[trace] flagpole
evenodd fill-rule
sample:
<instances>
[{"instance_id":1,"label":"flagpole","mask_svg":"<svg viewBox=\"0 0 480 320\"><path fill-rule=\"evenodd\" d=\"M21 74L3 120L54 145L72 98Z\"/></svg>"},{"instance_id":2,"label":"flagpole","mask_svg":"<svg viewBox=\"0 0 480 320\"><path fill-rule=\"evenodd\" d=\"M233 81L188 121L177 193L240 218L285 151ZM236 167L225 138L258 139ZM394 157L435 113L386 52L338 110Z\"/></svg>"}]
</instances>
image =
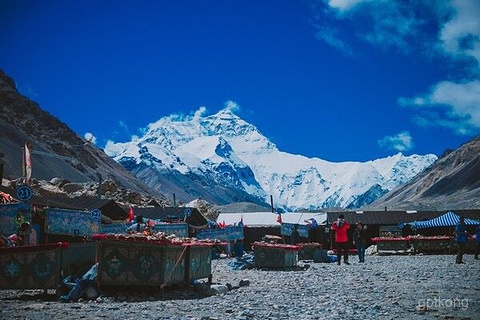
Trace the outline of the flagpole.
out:
<instances>
[{"instance_id":1,"label":"flagpole","mask_svg":"<svg viewBox=\"0 0 480 320\"><path fill-rule=\"evenodd\" d=\"M24 182L25 184L26 182L26 167L24 166L26 166L25 162L26 164L25 155L25 144L22 148L22 174Z\"/></svg>"}]
</instances>

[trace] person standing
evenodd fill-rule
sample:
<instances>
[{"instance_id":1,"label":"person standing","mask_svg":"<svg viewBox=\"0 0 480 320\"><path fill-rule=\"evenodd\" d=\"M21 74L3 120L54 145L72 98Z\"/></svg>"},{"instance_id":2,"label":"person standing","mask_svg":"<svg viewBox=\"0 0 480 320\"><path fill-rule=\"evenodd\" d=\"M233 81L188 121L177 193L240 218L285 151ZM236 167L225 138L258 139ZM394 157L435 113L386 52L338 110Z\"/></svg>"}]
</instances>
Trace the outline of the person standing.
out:
<instances>
[{"instance_id":1,"label":"person standing","mask_svg":"<svg viewBox=\"0 0 480 320\"><path fill-rule=\"evenodd\" d=\"M299 236L300 238L297 225L294 225L294 229L292 231L290 238L290 244L293 245L297 244L298 241L299 243Z\"/></svg>"},{"instance_id":2,"label":"person standing","mask_svg":"<svg viewBox=\"0 0 480 320\"><path fill-rule=\"evenodd\" d=\"M465 249L465 246L468 239L468 234L467 229L465 223L464 217L460 217L460 222L456 225L455 230L455 240L457 244L458 248L458 251L456 259L456 263L459 264L463 264L463 257Z\"/></svg>"},{"instance_id":3,"label":"person standing","mask_svg":"<svg viewBox=\"0 0 480 320\"><path fill-rule=\"evenodd\" d=\"M356 227L353 234L353 244L356 246L360 263L364 263L365 261L366 236L365 235L364 228L365 230L363 223L361 222L357 222Z\"/></svg>"},{"instance_id":4,"label":"person standing","mask_svg":"<svg viewBox=\"0 0 480 320\"><path fill-rule=\"evenodd\" d=\"M478 260L479 259L478 257L480 253L480 225L478 225L476 229L476 236L475 234L476 240L476 247L475 256L474 258Z\"/></svg>"},{"instance_id":5,"label":"person standing","mask_svg":"<svg viewBox=\"0 0 480 320\"><path fill-rule=\"evenodd\" d=\"M341 257L343 252L344 258L344 263L348 265L349 264L348 259L348 239L347 232L350 227L349 223L345 219L344 215L342 213L335 222L334 221L331 227L331 230L335 231L335 240L337 252L337 262L339 266L341 263Z\"/></svg>"}]
</instances>

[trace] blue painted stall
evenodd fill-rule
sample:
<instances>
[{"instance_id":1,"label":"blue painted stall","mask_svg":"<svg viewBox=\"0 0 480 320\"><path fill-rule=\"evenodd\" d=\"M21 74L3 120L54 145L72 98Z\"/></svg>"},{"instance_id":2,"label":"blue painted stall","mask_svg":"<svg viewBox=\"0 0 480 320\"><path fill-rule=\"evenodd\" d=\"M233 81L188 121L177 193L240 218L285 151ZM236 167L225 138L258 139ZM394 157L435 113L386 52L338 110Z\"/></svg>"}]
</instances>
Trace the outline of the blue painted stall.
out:
<instances>
[{"instance_id":1,"label":"blue painted stall","mask_svg":"<svg viewBox=\"0 0 480 320\"><path fill-rule=\"evenodd\" d=\"M89 236L101 233L102 231L101 216L97 210L89 211L79 211L60 209L48 209L47 212L45 226L45 232L51 234L78 236Z\"/></svg>"}]
</instances>

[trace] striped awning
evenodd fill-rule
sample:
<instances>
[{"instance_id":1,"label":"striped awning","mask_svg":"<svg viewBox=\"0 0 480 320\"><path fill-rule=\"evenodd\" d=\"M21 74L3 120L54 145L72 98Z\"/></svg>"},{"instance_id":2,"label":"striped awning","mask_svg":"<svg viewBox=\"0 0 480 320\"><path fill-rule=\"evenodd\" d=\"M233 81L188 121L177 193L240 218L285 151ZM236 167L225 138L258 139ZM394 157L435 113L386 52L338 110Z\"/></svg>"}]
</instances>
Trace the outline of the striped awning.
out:
<instances>
[{"instance_id":1,"label":"striped awning","mask_svg":"<svg viewBox=\"0 0 480 320\"><path fill-rule=\"evenodd\" d=\"M436 218L424 221L414 221L407 224L411 225L413 228L417 229L437 227L444 227L455 226L459 223L460 219L459 215L453 212L448 212ZM471 219L465 218L465 225L479 225L480 221L478 221Z\"/></svg>"}]
</instances>

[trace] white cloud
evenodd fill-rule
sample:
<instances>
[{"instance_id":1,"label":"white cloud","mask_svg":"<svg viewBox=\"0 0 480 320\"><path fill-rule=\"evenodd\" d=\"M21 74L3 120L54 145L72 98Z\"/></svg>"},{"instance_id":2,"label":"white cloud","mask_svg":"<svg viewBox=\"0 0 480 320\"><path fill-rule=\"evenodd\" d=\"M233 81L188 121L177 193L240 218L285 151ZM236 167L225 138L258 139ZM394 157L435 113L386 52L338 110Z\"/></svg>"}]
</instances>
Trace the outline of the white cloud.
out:
<instances>
[{"instance_id":1,"label":"white cloud","mask_svg":"<svg viewBox=\"0 0 480 320\"><path fill-rule=\"evenodd\" d=\"M480 1L476 0L469 1L463 0L454 0L450 2L453 10L453 15L442 27L439 38L441 42L441 46L445 53L449 54L455 57L473 58L476 63L476 70L478 73L480 64Z\"/></svg>"},{"instance_id":2,"label":"white cloud","mask_svg":"<svg viewBox=\"0 0 480 320\"><path fill-rule=\"evenodd\" d=\"M194 121L198 122L202 115L206 113L207 109L205 106L201 106L199 109L194 112L193 119Z\"/></svg>"},{"instance_id":3,"label":"white cloud","mask_svg":"<svg viewBox=\"0 0 480 320\"><path fill-rule=\"evenodd\" d=\"M347 11L353 8L354 7L358 4L369 1L370 0L328 0L328 5L331 7L336 9L340 11Z\"/></svg>"},{"instance_id":4,"label":"white cloud","mask_svg":"<svg viewBox=\"0 0 480 320\"><path fill-rule=\"evenodd\" d=\"M96 144L96 142L97 138L91 133L90 132L86 132L84 135L84 139L94 144Z\"/></svg>"},{"instance_id":5,"label":"white cloud","mask_svg":"<svg viewBox=\"0 0 480 320\"><path fill-rule=\"evenodd\" d=\"M403 131L393 136L387 136L377 141L380 147L390 150L396 150L400 152L405 152L411 150L414 146L413 139L408 131Z\"/></svg>"},{"instance_id":6,"label":"white cloud","mask_svg":"<svg viewBox=\"0 0 480 320\"><path fill-rule=\"evenodd\" d=\"M457 68L447 81L439 81L431 87L429 91L412 98L398 98L398 104L411 107L414 111L414 121L419 125L425 127L434 126L448 128L459 134L471 134L480 132L480 0L421 0L415 1L393 0L323 0L312 5L317 23L323 22L322 26L315 25L318 31L317 38L338 49L351 45L344 40L354 41L359 39L370 43L379 49L394 48L404 53L422 54L426 57L444 58L444 65L453 68ZM347 37L347 33L328 34L323 30L328 30L328 25L336 25L337 31L339 22L346 28L351 27L356 33L356 38Z\"/></svg>"},{"instance_id":7,"label":"white cloud","mask_svg":"<svg viewBox=\"0 0 480 320\"><path fill-rule=\"evenodd\" d=\"M351 33L355 35L357 39L371 43L381 49L393 48L406 53L411 52L415 47L413 43L429 47L436 41L435 35L429 39L426 35L430 32L428 22L436 17L437 13L436 6L427 0L411 2L400 0L327 0L325 6L311 5L316 17L317 38L338 49L342 49L347 45L346 40L352 41ZM342 27L350 28L342 35L329 33L324 30L331 29L333 24L337 24L342 21Z\"/></svg>"},{"instance_id":8,"label":"white cloud","mask_svg":"<svg viewBox=\"0 0 480 320\"><path fill-rule=\"evenodd\" d=\"M353 56L353 51L349 45L341 38L339 30L332 27L321 26L317 26L317 31L316 38L325 42L331 46L339 50L345 54L349 56Z\"/></svg>"},{"instance_id":9,"label":"white cloud","mask_svg":"<svg viewBox=\"0 0 480 320\"><path fill-rule=\"evenodd\" d=\"M440 82L433 86L428 94L410 99L406 98L400 98L398 102L403 106L413 107L419 113L415 118L418 125L425 126L437 126L446 127L452 129L459 134L469 134L480 131L480 80L474 80L469 82L457 83L446 81Z\"/></svg>"},{"instance_id":10,"label":"white cloud","mask_svg":"<svg viewBox=\"0 0 480 320\"><path fill-rule=\"evenodd\" d=\"M118 121L118 125L126 131L128 132L129 128L128 127L125 123L124 121L120 120Z\"/></svg>"},{"instance_id":11,"label":"white cloud","mask_svg":"<svg viewBox=\"0 0 480 320\"><path fill-rule=\"evenodd\" d=\"M233 112L237 112L241 110L240 104L239 106L236 102L229 100L225 102L225 109L227 109Z\"/></svg>"}]
</instances>

